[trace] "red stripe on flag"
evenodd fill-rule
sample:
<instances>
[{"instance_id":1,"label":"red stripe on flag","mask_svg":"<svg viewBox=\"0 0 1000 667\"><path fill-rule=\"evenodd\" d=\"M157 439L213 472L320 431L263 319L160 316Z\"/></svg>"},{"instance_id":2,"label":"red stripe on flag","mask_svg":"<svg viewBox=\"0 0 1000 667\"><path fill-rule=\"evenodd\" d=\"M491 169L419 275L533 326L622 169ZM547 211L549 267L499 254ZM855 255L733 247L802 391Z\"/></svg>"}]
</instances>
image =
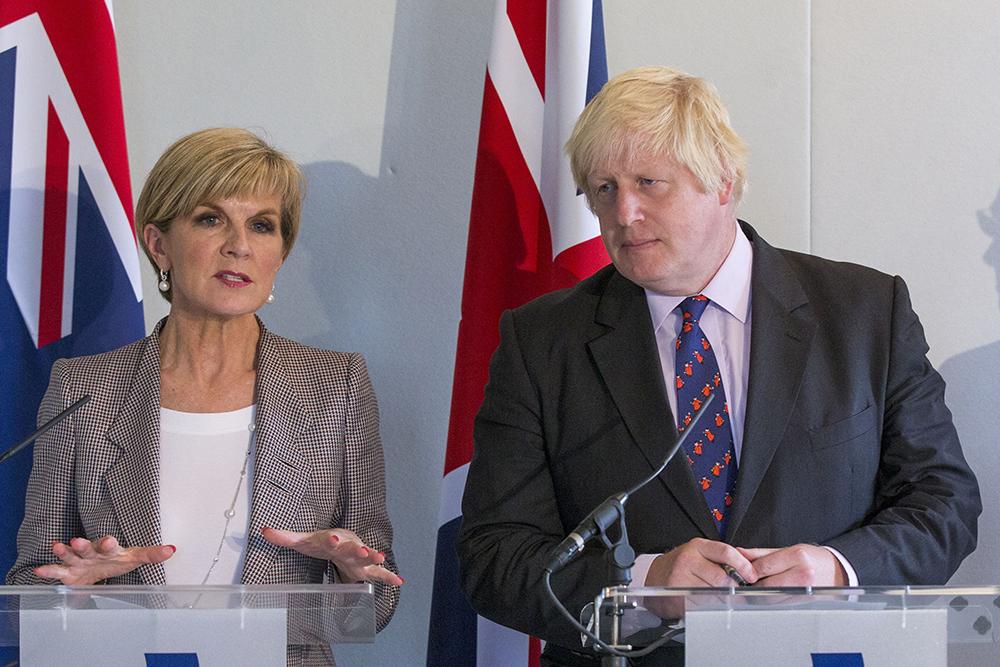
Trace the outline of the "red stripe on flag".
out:
<instances>
[{"instance_id":1,"label":"red stripe on flag","mask_svg":"<svg viewBox=\"0 0 1000 667\"><path fill-rule=\"evenodd\" d=\"M601 237L595 237L568 248L556 256L553 274L553 289L571 286L594 273L596 267L603 267L611 262Z\"/></svg>"},{"instance_id":2,"label":"red stripe on flag","mask_svg":"<svg viewBox=\"0 0 1000 667\"><path fill-rule=\"evenodd\" d=\"M45 177L41 279L39 315L38 348L62 338L62 322L63 290L66 236L68 164L69 143L67 137L50 99L48 109L48 120Z\"/></svg>"},{"instance_id":3,"label":"red stripe on flag","mask_svg":"<svg viewBox=\"0 0 1000 667\"><path fill-rule=\"evenodd\" d=\"M543 99L545 94L546 25L546 2L541 2L537 0L507 0L507 14L518 40L522 53L535 80Z\"/></svg>"},{"instance_id":4,"label":"red stripe on flag","mask_svg":"<svg viewBox=\"0 0 1000 667\"><path fill-rule=\"evenodd\" d=\"M483 106L471 209L469 234L448 438L444 474L471 461L473 420L483 398L488 372L488 362L499 341L498 321L501 313L550 290L551 262L551 241L542 201L518 145L506 112L488 73L484 88Z\"/></svg>"},{"instance_id":5,"label":"red stripe on flag","mask_svg":"<svg viewBox=\"0 0 1000 667\"><path fill-rule=\"evenodd\" d=\"M129 221L133 220L132 197L130 183L114 29L106 2L90 0L3 0L0 4L0 26L34 13L38 13L85 121L116 190Z\"/></svg>"},{"instance_id":6,"label":"red stripe on flag","mask_svg":"<svg viewBox=\"0 0 1000 667\"><path fill-rule=\"evenodd\" d=\"M529 639L528 663L528 667L540 667L541 646L541 642L539 638L532 636Z\"/></svg>"}]
</instances>

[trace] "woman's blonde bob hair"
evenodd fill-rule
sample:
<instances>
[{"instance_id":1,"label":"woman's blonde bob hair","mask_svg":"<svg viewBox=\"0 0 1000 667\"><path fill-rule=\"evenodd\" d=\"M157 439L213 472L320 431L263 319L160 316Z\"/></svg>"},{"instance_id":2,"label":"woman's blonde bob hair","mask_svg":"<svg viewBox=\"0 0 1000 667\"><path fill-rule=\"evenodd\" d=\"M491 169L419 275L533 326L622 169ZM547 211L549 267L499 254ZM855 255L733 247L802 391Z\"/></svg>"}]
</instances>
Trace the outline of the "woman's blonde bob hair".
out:
<instances>
[{"instance_id":1,"label":"woman's blonde bob hair","mask_svg":"<svg viewBox=\"0 0 1000 667\"><path fill-rule=\"evenodd\" d=\"M191 214L198 206L233 197L277 195L281 201L280 224L284 258L291 251L299 230L304 179L298 165L286 155L272 147L252 132L236 128L214 128L198 131L181 138L168 148L150 171L136 205L135 224L140 242L155 271L159 273L159 268L145 243L143 231L147 225L153 225L167 234L174 220ZM162 294L170 301L170 291Z\"/></svg>"},{"instance_id":2,"label":"woman's blonde bob hair","mask_svg":"<svg viewBox=\"0 0 1000 667\"><path fill-rule=\"evenodd\" d=\"M644 67L627 71L611 79L588 104L578 120L566 147L576 185L592 203L592 193L587 179L595 170L613 164L628 164L640 157L668 157L687 167L700 182L706 192L715 192L731 181L734 204L739 202L746 188L747 146L730 126L728 113L713 86L703 79L667 67Z\"/></svg>"}]
</instances>

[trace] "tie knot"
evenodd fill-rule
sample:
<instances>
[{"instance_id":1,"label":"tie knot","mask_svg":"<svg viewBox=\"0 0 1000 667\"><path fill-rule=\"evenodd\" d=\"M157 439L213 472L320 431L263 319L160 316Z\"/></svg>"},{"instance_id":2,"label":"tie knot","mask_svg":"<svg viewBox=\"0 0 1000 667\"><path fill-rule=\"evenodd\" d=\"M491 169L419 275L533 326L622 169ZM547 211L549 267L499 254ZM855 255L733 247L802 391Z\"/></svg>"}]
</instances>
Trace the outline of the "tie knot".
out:
<instances>
[{"instance_id":1,"label":"tie knot","mask_svg":"<svg viewBox=\"0 0 1000 667\"><path fill-rule=\"evenodd\" d=\"M682 316L684 322L697 322L700 318L707 307L710 300L706 297L702 295L696 295L685 298L679 306Z\"/></svg>"}]
</instances>

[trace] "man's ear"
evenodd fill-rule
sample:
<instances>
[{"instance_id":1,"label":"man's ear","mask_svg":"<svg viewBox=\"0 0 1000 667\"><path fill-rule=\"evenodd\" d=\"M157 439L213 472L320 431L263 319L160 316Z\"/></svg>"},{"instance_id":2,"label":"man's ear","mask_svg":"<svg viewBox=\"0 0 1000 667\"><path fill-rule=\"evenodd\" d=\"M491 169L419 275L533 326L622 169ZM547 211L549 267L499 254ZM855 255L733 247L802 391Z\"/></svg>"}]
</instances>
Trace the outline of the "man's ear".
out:
<instances>
[{"instance_id":1,"label":"man's ear","mask_svg":"<svg viewBox=\"0 0 1000 667\"><path fill-rule=\"evenodd\" d=\"M724 182L717 192L720 206L726 206L731 202L733 193L733 182L730 180Z\"/></svg>"}]
</instances>

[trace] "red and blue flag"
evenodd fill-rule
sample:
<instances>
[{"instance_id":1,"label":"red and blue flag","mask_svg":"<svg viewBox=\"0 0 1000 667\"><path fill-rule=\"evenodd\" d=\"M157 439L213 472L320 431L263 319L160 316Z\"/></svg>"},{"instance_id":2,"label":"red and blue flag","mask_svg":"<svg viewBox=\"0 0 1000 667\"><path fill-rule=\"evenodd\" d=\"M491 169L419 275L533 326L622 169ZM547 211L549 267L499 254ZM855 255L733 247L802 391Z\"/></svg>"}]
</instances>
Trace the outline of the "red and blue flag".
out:
<instances>
[{"instance_id":1,"label":"red and blue flag","mask_svg":"<svg viewBox=\"0 0 1000 667\"><path fill-rule=\"evenodd\" d=\"M34 430L37 407L47 384L51 363L58 358L97 353L118 347L144 335L139 257L132 222L132 203L111 3L103 0L4 0L0 5L0 448L5 448ZM24 493L32 456L24 452L0 466L0 572L6 572L16 556L15 536L23 514Z\"/></svg>"},{"instance_id":2,"label":"red and blue flag","mask_svg":"<svg viewBox=\"0 0 1000 667\"><path fill-rule=\"evenodd\" d=\"M609 263L596 221L576 189L563 148L582 109L608 80L601 0L497 0L491 49L487 66L472 201L437 547L427 663L429 667L450 667L538 665L540 642L476 615L460 591L455 543L461 519L461 500L473 447L473 420L483 398L490 358L498 343L500 314L547 292L574 284Z\"/></svg>"}]
</instances>

